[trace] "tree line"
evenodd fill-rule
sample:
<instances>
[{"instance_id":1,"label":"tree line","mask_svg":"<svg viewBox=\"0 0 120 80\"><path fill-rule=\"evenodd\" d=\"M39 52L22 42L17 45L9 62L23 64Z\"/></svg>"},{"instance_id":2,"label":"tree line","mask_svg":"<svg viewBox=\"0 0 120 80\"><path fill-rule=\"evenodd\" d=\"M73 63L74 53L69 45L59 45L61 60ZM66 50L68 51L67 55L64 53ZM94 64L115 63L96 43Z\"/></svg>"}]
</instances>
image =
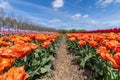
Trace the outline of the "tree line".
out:
<instances>
[{"instance_id":1,"label":"tree line","mask_svg":"<svg viewBox=\"0 0 120 80\"><path fill-rule=\"evenodd\" d=\"M73 29L69 30L61 29L62 30L58 30L58 32L63 34L70 33L76 33L79 32L77 33L82 32L86 32L86 30L82 29L84 30L79 30Z\"/></svg>"},{"instance_id":2,"label":"tree line","mask_svg":"<svg viewBox=\"0 0 120 80\"><path fill-rule=\"evenodd\" d=\"M24 18L24 19L21 17L20 16L16 18L12 12L11 13L9 16L4 15L6 14L3 8L0 8L0 30L5 29L9 30L10 29L19 30L17 29L22 30L30 30L39 31L43 31L56 32L56 29L47 27L41 24L40 25L36 24L34 24L31 20L27 19Z\"/></svg>"}]
</instances>

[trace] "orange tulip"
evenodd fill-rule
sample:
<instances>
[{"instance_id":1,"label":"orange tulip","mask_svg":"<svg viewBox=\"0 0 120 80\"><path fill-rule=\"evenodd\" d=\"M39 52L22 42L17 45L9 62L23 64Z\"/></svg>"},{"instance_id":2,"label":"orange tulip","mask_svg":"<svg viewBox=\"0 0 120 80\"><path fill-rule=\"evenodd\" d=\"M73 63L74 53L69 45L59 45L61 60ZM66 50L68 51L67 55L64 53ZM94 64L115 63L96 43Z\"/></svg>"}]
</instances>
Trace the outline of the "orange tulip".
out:
<instances>
[{"instance_id":1,"label":"orange tulip","mask_svg":"<svg viewBox=\"0 0 120 80\"><path fill-rule=\"evenodd\" d=\"M100 57L101 56L103 60L107 60L107 61L111 58L109 57L113 57L114 56L110 53L100 53Z\"/></svg>"},{"instance_id":2,"label":"orange tulip","mask_svg":"<svg viewBox=\"0 0 120 80\"><path fill-rule=\"evenodd\" d=\"M3 47L1 48L0 49L0 57L8 57L6 58L16 57L20 56L20 54L16 54L14 50L12 49L10 48L12 47Z\"/></svg>"},{"instance_id":3,"label":"orange tulip","mask_svg":"<svg viewBox=\"0 0 120 80\"><path fill-rule=\"evenodd\" d=\"M0 48L0 56L4 57L8 57L11 58L9 57L18 58L22 58L30 53L31 49L30 46L25 46L19 45L15 45L11 47L6 47Z\"/></svg>"},{"instance_id":4,"label":"orange tulip","mask_svg":"<svg viewBox=\"0 0 120 80\"><path fill-rule=\"evenodd\" d=\"M22 40L25 42L31 42L33 40L29 37L24 37Z\"/></svg>"},{"instance_id":5,"label":"orange tulip","mask_svg":"<svg viewBox=\"0 0 120 80\"><path fill-rule=\"evenodd\" d=\"M83 46L87 43L86 42L82 40L78 42L78 45Z\"/></svg>"},{"instance_id":6,"label":"orange tulip","mask_svg":"<svg viewBox=\"0 0 120 80\"><path fill-rule=\"evenodd\" d=\"M103 58L101 59L108 60L110 59L108 58L112 56L113 55L108 52L110 51L106 49L106 47L101 46L97 49L97 53Z\"/></svg>"},{"instance_id":7,"label":"orange tulip","mask_svg":"<svg viewBox=\"0 0 120 80\"><path fill-rule=\"evenodd\" d=\"M50 44L52 42L48 41L46 41L41 44L42 48L47 48Z\"/></svg>"},{"instance_id":8,"label":"orange tulip","mask_svg":"<svg viewBox=\"0 0 120 80\"><path fill-rule=\"evenodd\" d=\"M110 40L116 40L117 38L115 33L113 32L112 32L108 34L107 39Z\"/></svg>"},{"instance_id":9,"label":"orange tulip","mask_svg":"<svg viewBox=\"0 0 120 80\"><path fill-rule=\"evenodd\" d=\"M5 70L10 67L14 64L15 59L11 58L0 58L0 72L1 74L3 70Z\"/></svg>"},{"instance_id":10,"label":"orange tulip","mask_svg":"<svg viewBox=\"0 0 120 80\"><path fill-rule=\"evenodd\" d=\"M2 75L0 75L0 80L26 80L29 76L26 72L25 74L24 66L20 67L14 67L9 70L9 71Z\"/></svg>"},{"instance_id":11,"label":"orange tulip","mask_svg":"<svg viewBox=\"0 0 120 80\"><path fill-rule=\"evenodd\" d=\"M119 64L120 66L120 51L118 54L117 52L114 56L114 58L118 65Z\"/></svg>"},{"instance_id":12,"label":"orange tulip","mask_svg":"<svg viewBox=\"0 0 120 80\"><path fill-rule=\"evenodd\" d=\"M120 44L116 45L118 46L115 46L114 51L117 52L115 53L120 52Z\"/></svg>"},{"instance_id":13,"label":"orange tulip","mask_svg":"<svg viewBox=\"0 0 120 80\"><path fill-rule=\"evenodd\" d=\"M107 42L106 41L105 45L107 48L113 50L111 49L115 49L113 48L119 44L119 42L115 40L112 40Z\"/></svg>"},{"instance_id":14,"label":"orange tulip","mask_svg":"<svg viewBox=\"0 0 120 80\"><path fill-rule=\"evenodd\" d=\"M93 41L89 41L89 45L93 47L98 47L98 43L97 42L92 40Z\"/></svg>"},{"instance_id":15,"label":"orange tulip","mask_svg":"<svg viewBox=\"0 0 120 80\"><path fill-rule=\"evenodd\" d=\"M7 42L0 40L0 46L10 46L10 42Z\"/></svg>"},{"instance_id":16,"label":"orange tulip","mask_svg":"<svg viewBox=\"0 0 120 80\"><path fill-rule=\"evenodd\" d=\"M68 39L71 41L75 41L76 40L75 37L72 37Z\"/></svg>"},{"instance_id":17,"label":"orange tulip","mask_svg":"<svg viewBox=\"0 0 120 80\"><path fill-rule=\"evenodd\" d=\"M120 65L118 64L117 63L115 59L113 58L109 58L109 60L112 66L115 68L120 70Z\"/></svg>"},{"instance_id":18,"label":"orange tulip","mask_svg":"<svg viewBox=\"0 0 120 80\"><path fill-rule=\"evenodd\" d=\"M55 42L55 41L54 37L52 40L51 38L51 42Z\"/></svg>"},{"instance_id":19,"label":"orange tulip","mask_svg":"<svg viewBox=\"0 0 120 80\"><path fill-rule=\"evenodd\" d=\"M20 45L16 45L12 47L12 48L15 53L15 56L17 54L19 55L15 57L17 57L22 58L30 53L31 50L30 46L26 45L27 46L23 45L24 46Z\"/></svg>"},{"instance_id":20,"label":"orange tulip","mask_svg":"<svg viewBox=\"0 0 120 80\"><path fill-rule=\"evenodd\" d=\"M31 44L29 44L29 45L32 50L36 50L38 47L38 45L33 43Z\"/></svg>"},{"instance_id":21,"label":"orange tulip","mask_svg":"<svg viewBox=\"0 0 120 80\"><path fill-rule=\"evenodd\" d=\"M106 47L102 46L101 46L97 49L97 53L101 54L102 53L109 53L109 51Z\"/></svg>"}]
</instances>

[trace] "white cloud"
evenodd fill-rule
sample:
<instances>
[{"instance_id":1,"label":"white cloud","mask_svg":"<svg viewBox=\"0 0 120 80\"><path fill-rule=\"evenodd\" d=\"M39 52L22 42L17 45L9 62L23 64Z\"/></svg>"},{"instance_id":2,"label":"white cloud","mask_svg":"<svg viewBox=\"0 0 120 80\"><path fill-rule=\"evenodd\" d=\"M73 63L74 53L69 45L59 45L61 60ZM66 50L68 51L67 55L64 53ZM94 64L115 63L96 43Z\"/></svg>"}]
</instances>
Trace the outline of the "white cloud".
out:
<instances>
[{"instance_id":1,"label":"white cloud","mask_svg":"<svg viewBox=\"0 0 120 80\"><path fill-rule=\"evenodd\" d=\"M53 19L48 22L53 23L58 23L62 22L62 20L58 19Z\"/></svg>"},{"instance_id":2,"label":"white cloud","mask_svg":"<svg viewBox=\"0 0 120 80\"><path fill-rule=\"evenodd\" d=\"M78 13L74 15L71 17L71 18L75 20L76 20L80 19L81 15L82 14Z\"/></svg>"},{"instance_id":3,"label":"white cloud","mask_svg":"<svg viewBox=\"0 0 120 80\"><path fill-rule=\"evenodd\" d=\"M94 20L91 20L90 23L92 25L98 25L103 24L99 22Z\"/></svg>"},{"instance_id":4,"label":"white cloud","mask_svg":"<svg viewBox=\"0 0 120 80\"><path fill-rule=\"evenodd\" d=\"M64 5L64 0L54 0L52 3L53 8L57 9L63 7Z\"/></svg>"},{"instance_id":5,"label":"white cloud","mask_svg":"<svg viewBox=\"0 0 120 80\"><path fill-rule=\"evenodd\" d=\"M0 0L0 8L7 9L12 9L12 8L8 1L4 0Z\"/></svg>"},{"instance_id":6,"label":"white cloud","mask_svg":"<svg viewBox=\"0 0 120 80\"><path fill-rule=\"evenodd\" d=\"M100 0L96 3L100 6L103 7L105 7L113 2L115 0Z\"/></svg>"},{"instance_id":7,"label":"white cloud","mask_svg":"<svg viewBox=\"0 0 120 80\"><path fill-rule=\"evenodd\" d=\"M102 8L106 7L110 4L115 3L120 3L120 0L98 0L97 5L102 7Z\"/></svg>"},{"instance_id":8,"label":"white cloud","mask_svg":"<svg viewBox=\"0 0 120 80\"><path fill-rule=\"evenodd\" d=\"M89 17L90 16L86 14L86 15L83 16L84 19Z\"/></svg>"}]
</instances>

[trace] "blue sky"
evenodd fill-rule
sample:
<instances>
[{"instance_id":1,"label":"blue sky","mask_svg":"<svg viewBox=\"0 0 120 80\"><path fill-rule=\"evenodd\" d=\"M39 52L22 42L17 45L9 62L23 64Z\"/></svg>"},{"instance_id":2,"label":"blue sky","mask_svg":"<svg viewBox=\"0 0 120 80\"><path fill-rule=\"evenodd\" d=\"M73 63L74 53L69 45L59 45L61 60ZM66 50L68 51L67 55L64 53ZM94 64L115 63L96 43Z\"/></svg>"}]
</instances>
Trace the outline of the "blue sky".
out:
<instances>
[{"instance_id":1,"label":"blue sky","mask_svg":"<svg viewBox=\"0 0 120 80\"><path fill-rule=\"evenodd\" d=\"M49 27L52 27L58 29L83 29L90 30L105 29L109 28L120 27L120 0L0 0L0 8L4 8L8 16L9 15L13 12L15 16L15 18L24 20L28 20L32 23L40 25L39 24L47 25L45 26Z\"/></svg>"}]
</instances>

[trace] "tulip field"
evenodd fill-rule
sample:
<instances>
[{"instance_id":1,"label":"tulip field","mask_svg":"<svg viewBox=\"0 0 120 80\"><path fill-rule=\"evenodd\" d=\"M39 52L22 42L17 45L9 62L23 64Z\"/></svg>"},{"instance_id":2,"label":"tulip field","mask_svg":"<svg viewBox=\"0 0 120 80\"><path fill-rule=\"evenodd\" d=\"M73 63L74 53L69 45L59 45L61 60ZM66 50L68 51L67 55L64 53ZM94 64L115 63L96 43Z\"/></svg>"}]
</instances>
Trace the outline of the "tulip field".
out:
<instances>
[{"instance_id":1,"label":"tulip field","mask_svg":"<svg viewBox=\"0 0 120 80\"><path fill-rule=\"evenodd\" d=\"M109 33L68 33L64 35L62 35L58 33L28 33L26 34L22 33L18 34L0 35L0 80L38 80L36 79L43 80L41 79L45 77L44 76L50 77L51 75L52 65L53 67L52 62L56 60L56 52L59 47L58 47L62 37L64 36L66 41L67 47L66 49L71 53L75 62L77 66L81 67L84 71L84 69L88 69L92 74L91 75L90 80L119 80L120 78L120 33L111 32Z\"/></svg>"},{"instance_id":2,"label":"tulip field","mask_svg":"<svg viewBox=\"0 0 120 80\"><path fill-rule=\"evenodd\" d=\"M5 36L1 35L0 40L0 80L34 80L37 78L41 78L45 75L49 76L51 69L51 61L53 61L56 52L55 51L57 47L59 39L60 34L50 34L46 33L46 34L41 33L37 34L24 34L25 33L21 34L3 35Z\"/></svg>"},{"instance_id":3,"label":"tulip field","mask_svg":"<svg viewBox=\"0 0 120 80\"><path fill-rule=\"evenodd\" d=\"M74 60L75 58L76 63L84 69L86 68L90 69L93 73L91 80L119 80L120 78L119 72L120 68L120 33L116 33L110 32L112 33L74 33L66 34L67 36L67 40L66 38L68 46L67 48L71 51L73 52Z\"/></svg>"}]
</instances>

